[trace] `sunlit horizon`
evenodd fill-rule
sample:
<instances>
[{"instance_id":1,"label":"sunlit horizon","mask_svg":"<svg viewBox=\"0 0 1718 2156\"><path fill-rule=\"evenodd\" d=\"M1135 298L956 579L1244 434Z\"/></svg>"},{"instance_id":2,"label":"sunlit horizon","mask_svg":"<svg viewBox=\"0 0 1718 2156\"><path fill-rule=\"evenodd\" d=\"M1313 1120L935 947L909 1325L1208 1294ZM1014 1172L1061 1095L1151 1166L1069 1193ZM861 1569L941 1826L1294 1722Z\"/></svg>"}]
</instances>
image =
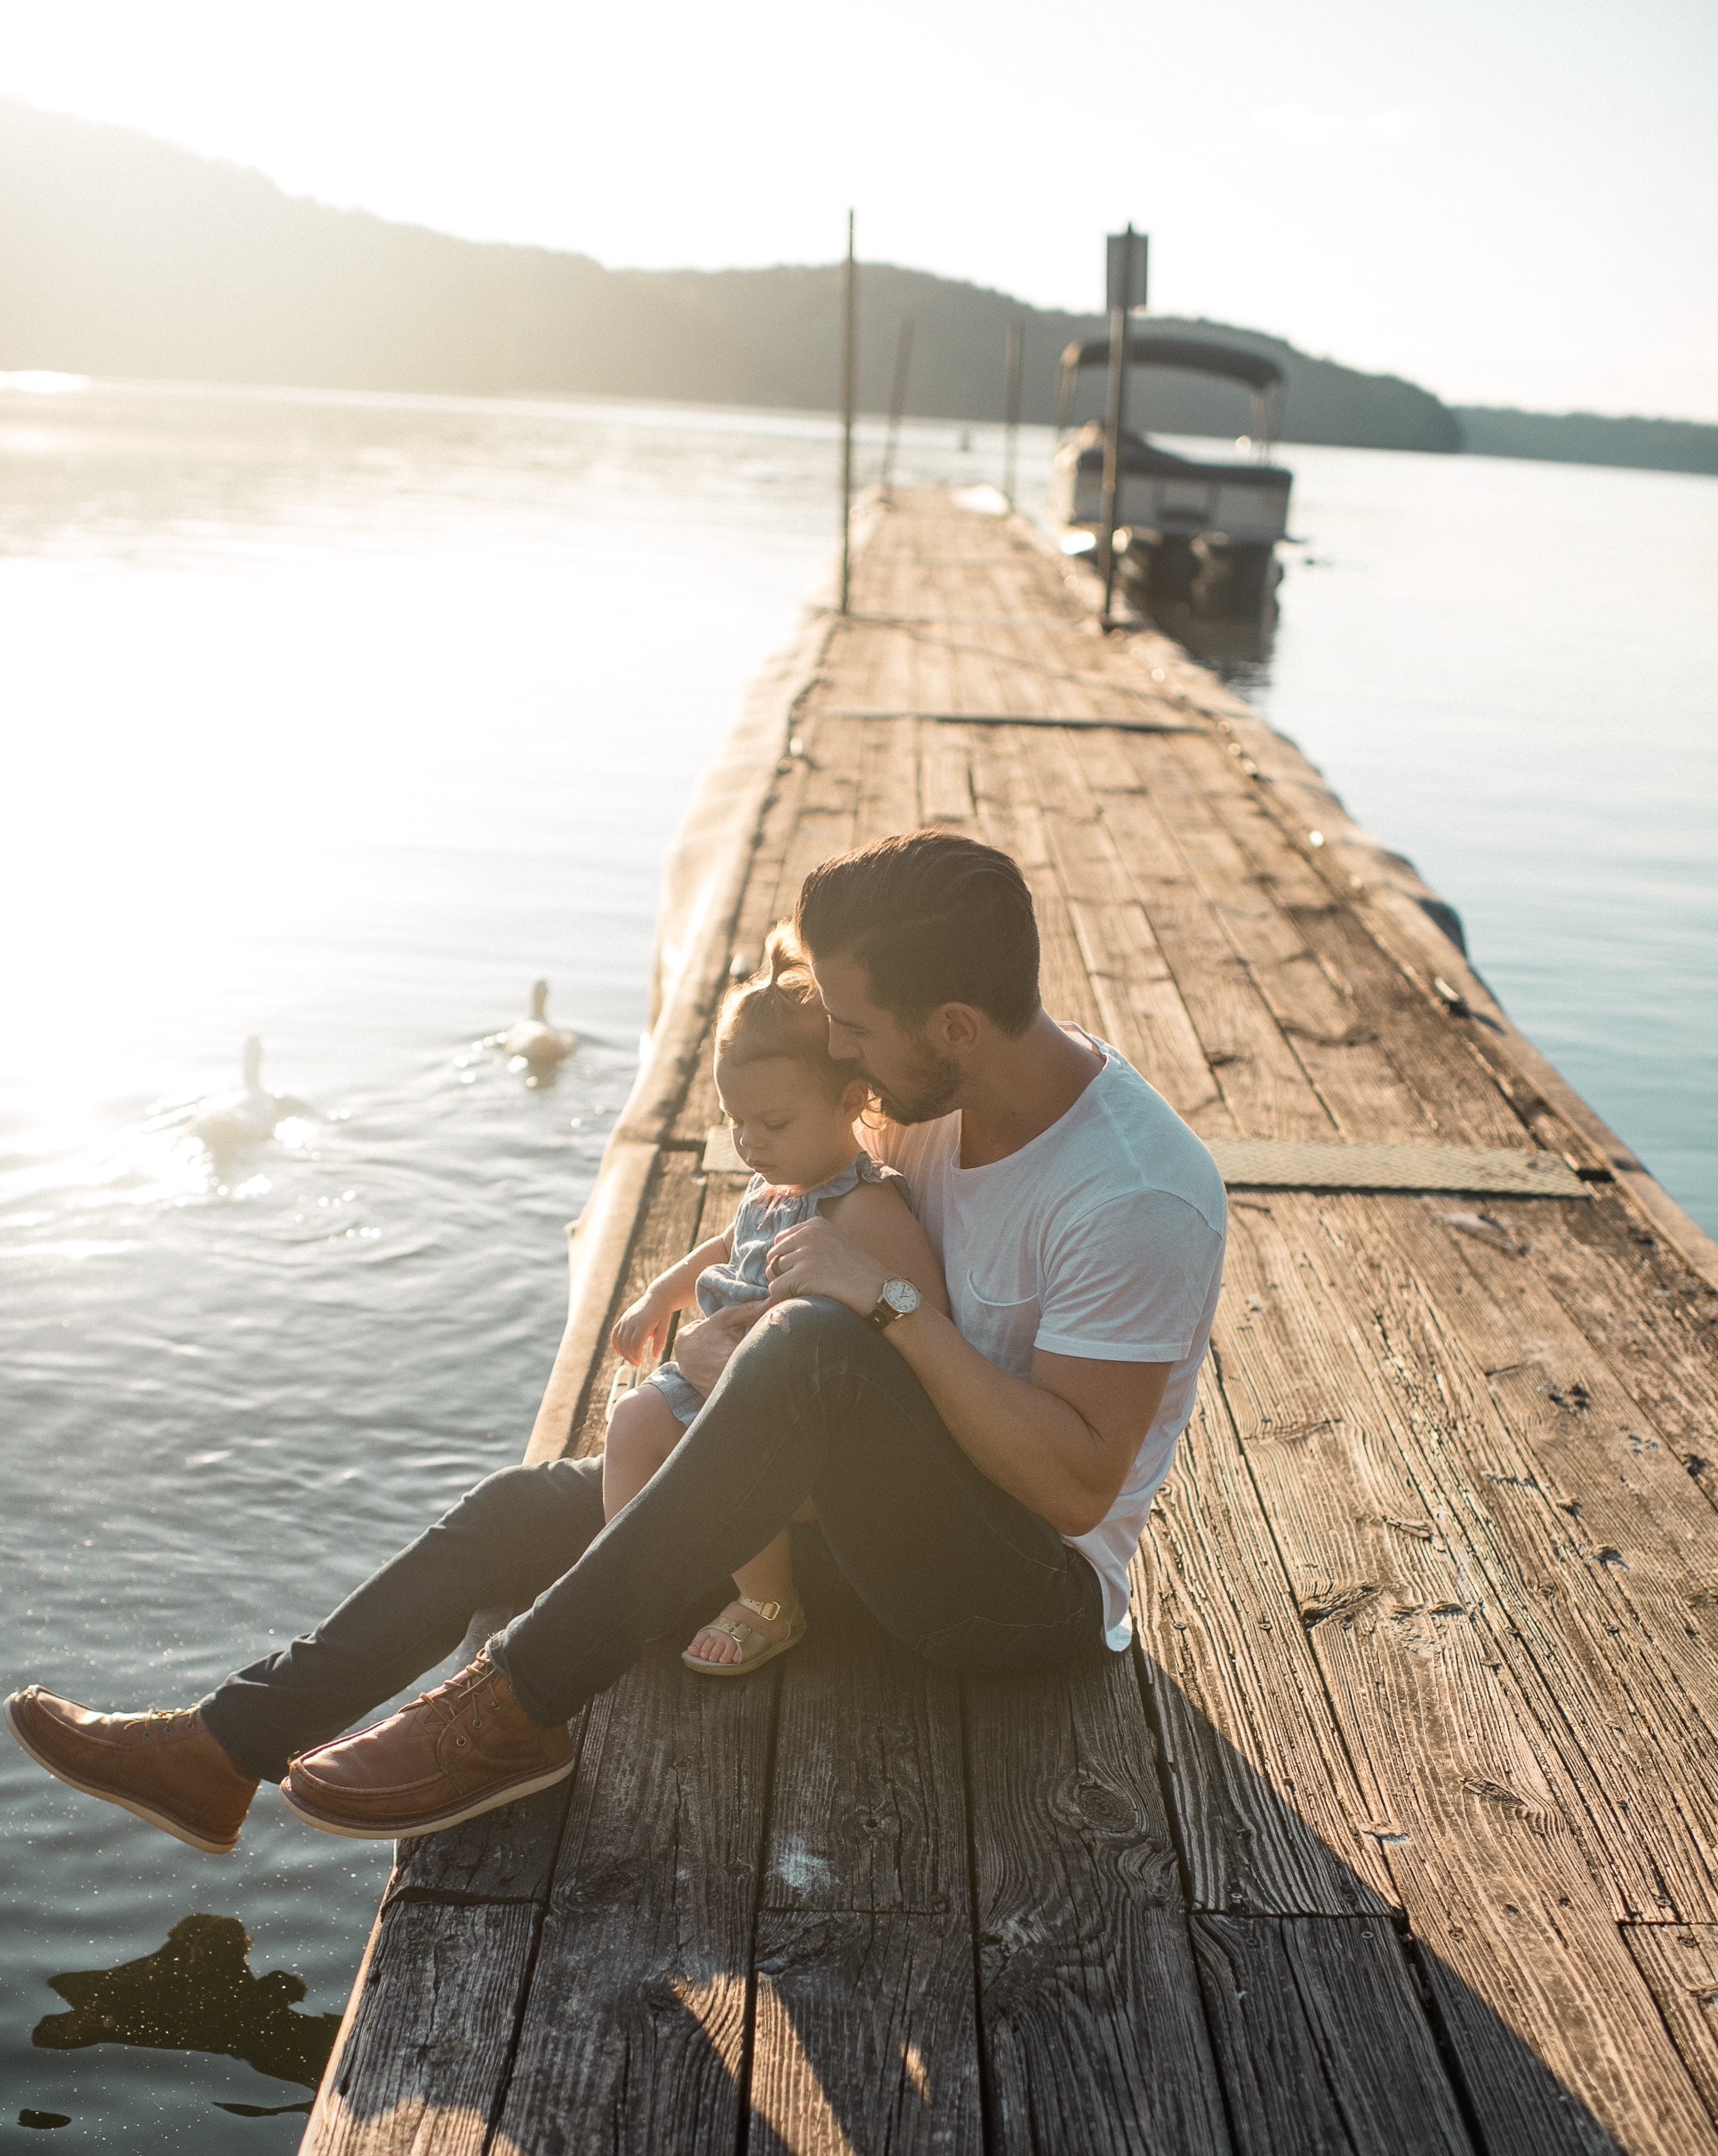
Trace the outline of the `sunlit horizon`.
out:
<instances>
[{"instance_id":1,"label":"sunlit horizon","mask_svg":"<svg viewBox=\"0 0 1718 2156\"><path fill-rule=\"evenodd\" d=\"M216 9L205 0L170 0L141 15L110 0L82 0L55 12L5 7L0 94L131 128L263 172L290 192L462 236L577 251L612 267L729 268L833 260L847 205L858 207L861 254L1007 291L1031 303L1085 310L1097 304L1101 232L1130 217L1153 234L1153 305L1267 331L1360 369L1399 373L1452 402L1718 419L1718 290L1705 221L1718 183L1706 94L1718 70L1718 18L1685 0L1571 20L1544 0L1498 12L1468 0L1428 15L1337 0L1291 14L1248 0L1220 21L1089 10L1077 32L1015 0L979 15L954 6L912 13L887 0L856 35L834 17L759 4L737 24L673 1L649 22L515 0L473 25L446 5Z\"/></svg>"}]
</instances>

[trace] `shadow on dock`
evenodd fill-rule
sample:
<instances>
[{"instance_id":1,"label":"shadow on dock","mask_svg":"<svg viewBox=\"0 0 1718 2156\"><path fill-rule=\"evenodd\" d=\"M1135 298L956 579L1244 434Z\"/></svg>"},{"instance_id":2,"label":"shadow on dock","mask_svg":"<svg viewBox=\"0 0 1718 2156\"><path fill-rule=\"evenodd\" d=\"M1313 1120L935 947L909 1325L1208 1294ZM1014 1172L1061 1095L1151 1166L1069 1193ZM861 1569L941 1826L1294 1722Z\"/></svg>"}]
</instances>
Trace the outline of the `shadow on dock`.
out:
<instances>
[{"instance_id":1,"label":"shadow on dock","mask_svg":"<svg viewBox=\"0 0 1718 2156\"><path fill-rule=\"evenodd\" d=\"M956 1681L914 1661L861 1615L847 1615L779 1671L718 1701L663 1648L590 1710L574 1783L409 1851L396 1882L319 2148L487 2147L500 2156L544 2156L595 2147L659 2152L1086 2150L1616 2152L1619 2144L1377 1887L1377 1863L1350 1863L1237 1753L1155 1663L1139 1655L1097 1658L1068 1679ZM1198 1860L1172 1824L1192 1803L1232 1868L1230 1907L1198 1906ZM1653 2148L1704 2146L1671 2089ZM1555 1912L1521 1907L1522 1935L1551 1946ZM1296 1879L1299 1908L1271 1887Z\"/></svg>"}]
</instances>

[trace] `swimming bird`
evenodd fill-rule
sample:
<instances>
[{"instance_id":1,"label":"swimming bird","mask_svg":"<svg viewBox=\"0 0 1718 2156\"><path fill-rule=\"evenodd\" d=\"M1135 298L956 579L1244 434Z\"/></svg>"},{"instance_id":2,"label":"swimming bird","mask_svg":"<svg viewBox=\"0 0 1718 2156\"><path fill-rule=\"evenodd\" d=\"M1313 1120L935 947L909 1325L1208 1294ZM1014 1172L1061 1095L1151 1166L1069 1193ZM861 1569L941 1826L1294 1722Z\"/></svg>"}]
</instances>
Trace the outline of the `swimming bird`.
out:
<instances>
[{"instance_id":1,"label":"swimming bird","mask_svg":"<svg viewBox=\"0 0 1718 2156\"><path fill-rule=\"evenodd\" d=\"M261 1071L263 1046L259 1037L247 1038L243 1047L243 1086L228 1093L212 1095L200 1104L192 1120L192 1130L213 1155L226 1155L246 1144L263 1142L272 1137L279 1124L292 1117L312 1113L306 1104L291 1096L272 1094L261 1085Z\"/></svg>"},{"instance_id":2,"label":"swimming bird","mask_svg":"<svg viewBox=\"0 0 1718 2156\"><path fill-rule=\"evenodd\" d=\"M548 982L539 979L533 986L528 1016L494 1038L496 1046L514 1061L526 1065L526 1086L535 1087L551 1082L559 1064L574 1051L577 1038L574 1032L554 1030L547 1022Z\"/></svg>"}]
</instances>

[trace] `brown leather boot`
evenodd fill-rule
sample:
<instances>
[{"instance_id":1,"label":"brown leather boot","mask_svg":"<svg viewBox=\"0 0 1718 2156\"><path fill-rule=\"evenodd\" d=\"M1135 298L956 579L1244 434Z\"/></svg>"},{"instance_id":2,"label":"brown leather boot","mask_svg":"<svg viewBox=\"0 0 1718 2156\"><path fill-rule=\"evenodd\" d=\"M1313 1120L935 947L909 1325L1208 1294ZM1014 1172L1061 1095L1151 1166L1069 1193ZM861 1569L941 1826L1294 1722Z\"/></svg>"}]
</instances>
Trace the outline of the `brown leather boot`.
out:
<instances>
[{"instance_id":1,"label":"brown leather boot","mask_svg":"<svg viewBox=\"0 0 1718 2156\"><path fill-rule=\"evenodd\" d=\"M573 1743L567 1727L539 1726L520 1709L504 1676L485 1654L443 1684L373 1727L315 1749L293 1759L280 1789L289 1807L308 1823L332 1833L356 1839L405 1839L446 1829L556 1783L573 1772Z\"/></svg>"},{"instance_id":2,"label":"brown leather boot","mask_svg":"<svg viewBox=\"0 0 1718 2156\"><path fill-rule=\"evenodd\" d=\"M229 1854L235 1847L258 1783L240 1772L204 1724L197 1708L111 1714L95 1711L32 1685L4 1701L5 1720L17 1742L41 1766L72 1788L113 1803L189 1845L211 1854Z\"/></svg>"}]
</instances>

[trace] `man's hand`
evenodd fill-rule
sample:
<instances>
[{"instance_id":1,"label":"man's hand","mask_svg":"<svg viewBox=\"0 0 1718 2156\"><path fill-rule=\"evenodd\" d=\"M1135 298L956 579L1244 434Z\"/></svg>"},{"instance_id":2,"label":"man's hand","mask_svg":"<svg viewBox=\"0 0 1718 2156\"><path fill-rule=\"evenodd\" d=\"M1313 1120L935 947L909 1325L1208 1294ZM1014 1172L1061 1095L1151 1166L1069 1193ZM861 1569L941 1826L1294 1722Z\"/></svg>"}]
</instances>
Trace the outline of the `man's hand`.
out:
<instances>
[{"instance_id":1,"label":"man's hand","mask_svg":"<svg viewBox=\"0 0 1718 2156\"><path fill-rule=\"evenodd\" d=\"M683 1375L697 1392L708 1398L737 1346L769 1308L768 1302L759 1300L723 1308L698 1325L682 1328L677 1339L675 1360Z\"/></svg>"},{"instance_id":2,"label":"man's hand","mask_svg":"<svg viewBox=\"0 0 1718 2156\"><path fill-rule=\"evenodd\" d=\"M822 1295L842 1303L860 1316L868 1318L876 1305L887 1276L876 1259L840 1233L830 1222L818 1217L785 1230L772 1244L765 1266L770 1278L770 1301L780 1302L792 1296Z\"/></svg>"}]
</instances>

